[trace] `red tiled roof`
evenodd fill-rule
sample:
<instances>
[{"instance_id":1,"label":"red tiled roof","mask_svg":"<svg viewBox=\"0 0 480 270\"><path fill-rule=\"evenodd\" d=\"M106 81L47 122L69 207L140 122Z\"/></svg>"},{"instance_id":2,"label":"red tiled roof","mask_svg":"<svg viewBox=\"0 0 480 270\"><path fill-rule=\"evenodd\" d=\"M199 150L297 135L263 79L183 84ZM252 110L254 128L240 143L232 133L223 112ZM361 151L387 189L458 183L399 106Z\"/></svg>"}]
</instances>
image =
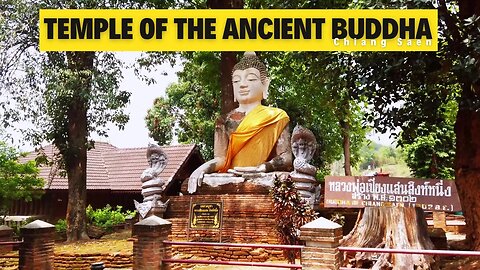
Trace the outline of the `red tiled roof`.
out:
<instances>
[{"instance_id":1,"label":"red tiled roof","mask_svg":"<svg viewBox=\"0 0 480 270\"><path fill-rule=\"evenodd\" d=\"M87 156L87 190L135 191L141 191L141 182L140 177L143 171L149 166L147 161L146 154L147 147L139 148L118 148L108 143L102 142L95 142L95 148L88 151ZM197 147L193 144L188 145L164 146L161 147L167 156L168 161L166 167L159 176L164 179L173 179L182 166L186 163L193 153L199 153L193 150ZM49 187L46 183L46 189L61 190L68 189L68 182L66 178L58 175L55 175ZM42 167L40 170L40 175L47 183L52 169L49 167ZM53 148L51 144L43 148L47 156L53 156ZM30 152L23 160L31 160L35 158L37 154L36 152Z\"/></svg>"}]
</instances>

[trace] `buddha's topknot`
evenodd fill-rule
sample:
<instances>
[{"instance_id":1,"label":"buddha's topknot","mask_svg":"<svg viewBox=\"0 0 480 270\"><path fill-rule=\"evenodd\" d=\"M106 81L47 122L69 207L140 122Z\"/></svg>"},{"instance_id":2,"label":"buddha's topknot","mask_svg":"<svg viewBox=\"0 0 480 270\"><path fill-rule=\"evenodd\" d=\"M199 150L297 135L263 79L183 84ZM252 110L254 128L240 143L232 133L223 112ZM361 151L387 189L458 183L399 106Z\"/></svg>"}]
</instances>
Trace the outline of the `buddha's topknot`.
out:
<instances>
[{"instance_id":1,"label":"buddha's topknot","mask_svg":"<svg viewBox=\"0 0 480 270\"><path fill-rule=\"evenodd\" d=\"M245 52L243 57L240 60L233 68L232 73L236 70L244 70L248 68L255 68L259 70L261 78L262 83L264 83L266 78L268 77L268 75L266 67L260 60L256 55L255 52Z\"/></svg>"}]
</instances>

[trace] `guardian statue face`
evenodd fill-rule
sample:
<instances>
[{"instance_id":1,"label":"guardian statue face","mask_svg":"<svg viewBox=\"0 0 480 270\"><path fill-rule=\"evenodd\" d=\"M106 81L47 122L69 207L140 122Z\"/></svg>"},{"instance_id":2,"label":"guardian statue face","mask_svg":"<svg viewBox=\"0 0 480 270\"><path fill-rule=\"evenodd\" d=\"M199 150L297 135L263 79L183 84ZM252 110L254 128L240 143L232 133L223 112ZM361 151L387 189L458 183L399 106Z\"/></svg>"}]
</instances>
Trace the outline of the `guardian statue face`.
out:
<instances>
[{"instance_id":1,"label":"guardian statue face","mask_svg":"<svg viewBox=\"0 0 480 270\"><path fill-rule=\"evenodd\" d=\"M166 156L161 154L155 153L153 153L148 161L149 165L152 167L165 167L166 163Z\"/></svg>"}]
</instances>

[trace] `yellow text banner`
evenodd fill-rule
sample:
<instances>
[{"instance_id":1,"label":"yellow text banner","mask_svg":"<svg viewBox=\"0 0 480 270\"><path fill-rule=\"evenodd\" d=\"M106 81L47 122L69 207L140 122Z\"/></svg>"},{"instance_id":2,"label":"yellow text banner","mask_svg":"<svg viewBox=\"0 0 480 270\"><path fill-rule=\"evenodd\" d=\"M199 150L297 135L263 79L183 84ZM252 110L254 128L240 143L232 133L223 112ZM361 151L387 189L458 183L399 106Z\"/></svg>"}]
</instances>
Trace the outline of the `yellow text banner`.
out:
<instances>
[{"instance_id":1,"label":"yellow text banner","mask_svg":"<svg viewBox=\"0 0 480 270\"><path fill-rule=\"evenodd\" d=\"M53 10L45 9L40 11L40 50L45 51L251 51L436 51L438 46L437 17L437 10L213 10Z\"/></svg>"}]
</instances>

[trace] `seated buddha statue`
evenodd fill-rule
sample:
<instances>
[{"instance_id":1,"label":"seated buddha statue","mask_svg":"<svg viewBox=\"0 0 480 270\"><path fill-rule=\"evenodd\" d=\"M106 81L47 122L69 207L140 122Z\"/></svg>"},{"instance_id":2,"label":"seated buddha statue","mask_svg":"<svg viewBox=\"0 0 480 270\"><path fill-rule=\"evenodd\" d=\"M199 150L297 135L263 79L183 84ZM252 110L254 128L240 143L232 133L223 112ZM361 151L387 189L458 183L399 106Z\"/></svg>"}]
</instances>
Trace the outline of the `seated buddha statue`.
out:
<instances>
[{"instance_id":1,"label":"seated buddha statue","mask_svg":"<svg viewBox=\"0 0 480 270\"><path fill-rule=\"evenodd\" d=\"M292 167L292 151L290 145L289 118L286 112L280 109L262 105L262 100L267 98L268 92L269 80L266 67L253 52L246 52L242 59L234 66L232 74L232 81L235 101L240 105L225 115L220 116L216 121L214 147L214 158L197 168L191 175L188 182L188 193L194 193L201 184L204 174L217 172L222 173L229 171L247 171L259 173L277 171L290 171Z\"/></svg>"}]
</instances>

